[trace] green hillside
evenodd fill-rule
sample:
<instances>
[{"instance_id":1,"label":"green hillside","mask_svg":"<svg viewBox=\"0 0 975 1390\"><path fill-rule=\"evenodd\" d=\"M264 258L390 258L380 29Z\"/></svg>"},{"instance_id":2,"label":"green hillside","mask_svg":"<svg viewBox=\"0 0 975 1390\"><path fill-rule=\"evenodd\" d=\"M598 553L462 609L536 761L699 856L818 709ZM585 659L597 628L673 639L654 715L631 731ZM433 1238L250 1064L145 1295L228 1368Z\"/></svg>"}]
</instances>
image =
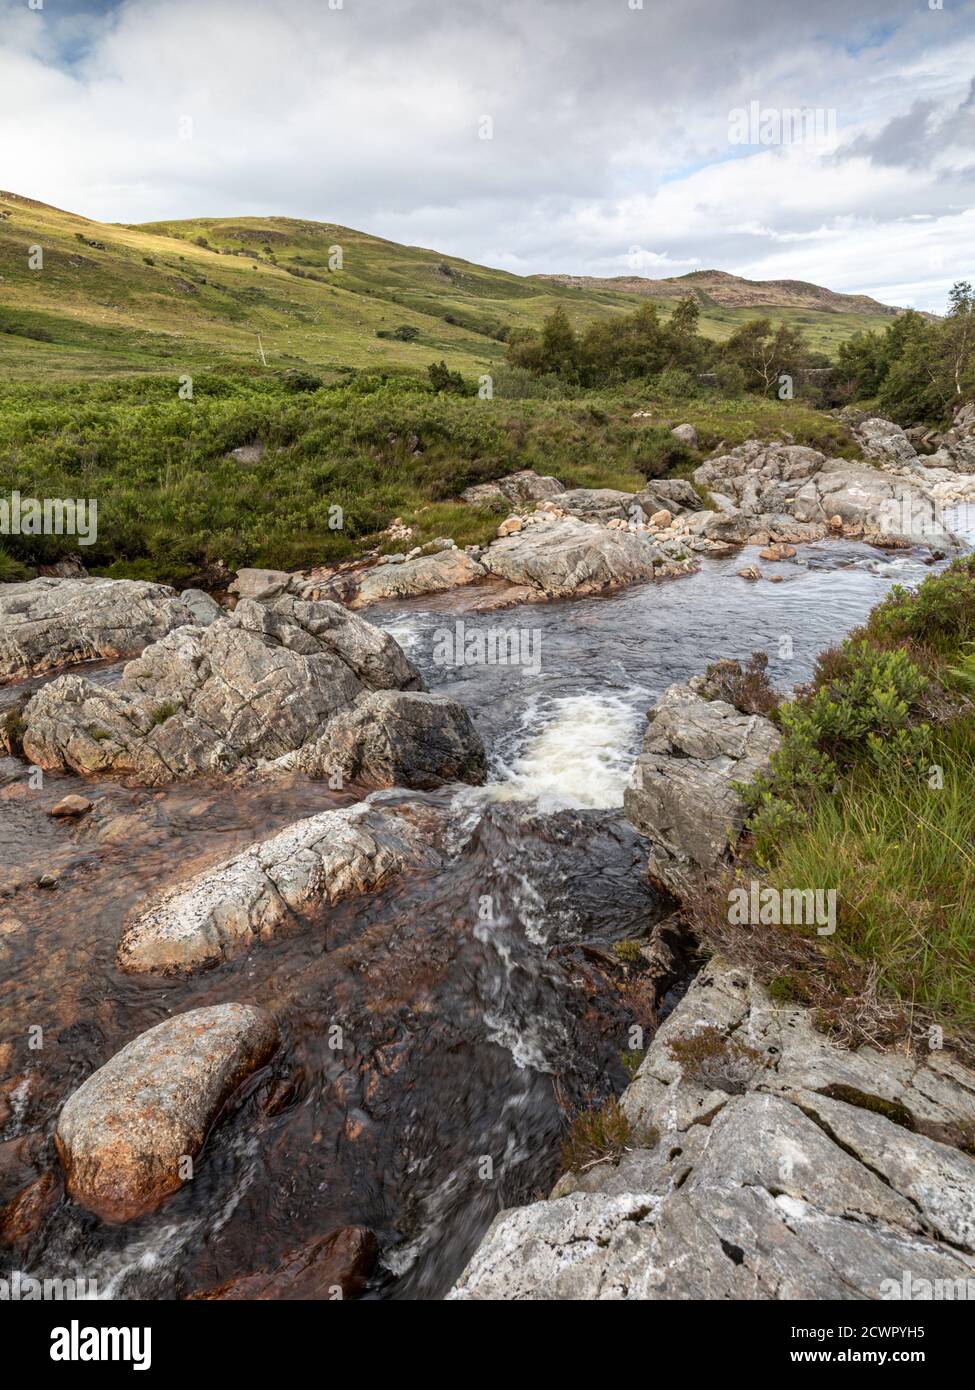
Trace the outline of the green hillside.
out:
<instances>
[{"instance_id":1,"label":"green hillside","mask_svg":"<svg viewBox=\"0 0 975 1390\"><path fill-rule=\"evenodd\" d=\"M0 193L0 369L9 380L71 379L127 373L218 371L266 364L271 369L307 368L334 379L348 369L379 368L423 371L431 360L445 358L450 366L474 376L503 360L507 330L538 326L559 302L577 325L633 310L641 296L597 287L577 288L479 266L435 251L400 245L337 225L277 217L211 218L130 226L105 225L10 193ZM857 329L886 326L887 316L772 307L766 312L802 327L812 346L829 352ZM763 310L728 308L705 305L700 330L718 340ZM28 265L33 246L43 251L38 269Z\"/></svg>"}]
</instances>

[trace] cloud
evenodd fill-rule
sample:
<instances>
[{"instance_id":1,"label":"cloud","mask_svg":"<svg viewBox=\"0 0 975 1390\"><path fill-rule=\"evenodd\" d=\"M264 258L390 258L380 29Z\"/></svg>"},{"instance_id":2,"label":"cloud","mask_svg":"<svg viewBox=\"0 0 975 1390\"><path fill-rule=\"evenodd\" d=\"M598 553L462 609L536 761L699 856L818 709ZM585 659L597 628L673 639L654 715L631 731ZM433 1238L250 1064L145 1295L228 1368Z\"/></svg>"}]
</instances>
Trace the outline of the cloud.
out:
<instances>
[{"instance_id":1,"label":"cloud","mask_svg":"<svg viewBox=\"0 0 975 1390\"><path fill-rule=\"evenodd\" d=\"M644 248L644 274L666 274L713 266L772 279L787 262L799 276L853 291L886 281L909 286L920 307L941 307L946 280L971 269L955 234L972 206L971 124L975 119L975 0L936 13L907 0L841 0L687 0L634 7L622 0L375 0L292 1L274 6L254 0L127 0L124 4L64 3L31 12L21 0L0 0L0 124L4 131L4 183L13 189L101 219L131 222L177 216L276 213L335 222L520 271L633 274L633 247ZM729 113L756 101L764 108L816 107L836 114L836 147L742 148L729 143ZM937 246L958 248L959 265L934 269Z\"/></svg>"}]
</instances>

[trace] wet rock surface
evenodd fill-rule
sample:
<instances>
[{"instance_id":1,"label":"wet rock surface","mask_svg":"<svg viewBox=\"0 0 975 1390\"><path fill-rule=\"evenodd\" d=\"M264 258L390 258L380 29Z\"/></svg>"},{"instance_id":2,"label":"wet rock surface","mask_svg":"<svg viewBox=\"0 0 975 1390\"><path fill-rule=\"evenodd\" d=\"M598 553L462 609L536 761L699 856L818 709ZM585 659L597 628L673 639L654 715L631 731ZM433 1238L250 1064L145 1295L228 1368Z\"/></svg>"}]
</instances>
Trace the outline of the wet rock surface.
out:
<instances>
[{"instance_id":1,"label":"wet rock surface","mask_svg":"<svg viewBox=\"0 0 975 1390\"><path fill-rule=\"evenodd\" d=\"M187 1175L185 1161L197 1156L219 1111L244 1079L268 1061L278 1045L277 1027L268 1013L252 1006L226 1004L179 1014L140 1035L91 1076L67 1101L57 1122L55 1137L69 1192L76 1201L109 1222L125 1222L152 1210L182 1185Z\"/></svg>"},{"instance_id":2,"label":"wet rock surface","mask_svg":"<svg viewBox=\"0 0 975 1390\"><path fill-rule=\"evenodd\" d=\"M191 1299L231 1301L244 1300L322 1301L355 1296L361 1293L378 1254L378 1243L373 1232L361 1226L348 1226L288 1253L275 1269L238 1278L212 1289L191 1295Z\"/></svg>"},{"instance_id":3,"label":"wet rock surface","mask_svg":"<svg viewBox=\"0 0 975 1390\"><path fill-rule=\"evenodd\" d=\"M89 578L42 578L33 581L0 585L0 685L65 665L132 656L194 618L169 587L149 582Z\"/></svg>"},{"instance_id":4,"label":"wet rock surface","mask_svg":"<svg viewBox=\"0 0 975 1390\"><path fill-rule=\"evenodd\" d=\"M561 1178L550 1200L499 1215L450 1297L456 1299L878 1299L928 1295L938 1281L953 1290L975 1277L975 1159L958 1147L975 1119L975 1076L948 1053L917 1059L865 1049L847 1054L813 1030L807 1010L774 1004L746 972L712 961L655 1037L622 1105L640 1138L616 1168L610 1162ZM719 1041L707 1072L675 1060L670 1044L706 1030Z\"/></svg>"},{"instance_id":5,"label":"wet rock surface","mask_svg":"<svg viewBox=\"0 0 975 1390\"><path fill-rule=\"evenodd\" d=\"M133 974L186 974L218 964L300 924L313 910L358 893L378 890L409 864L419 864L430 847L429 839L401 816L383 812L363 803L348 809L328 811L301 821L186 882L177 884L141 906L127 924L116 954L120 969Z\"/></svg>"}]
</instances>

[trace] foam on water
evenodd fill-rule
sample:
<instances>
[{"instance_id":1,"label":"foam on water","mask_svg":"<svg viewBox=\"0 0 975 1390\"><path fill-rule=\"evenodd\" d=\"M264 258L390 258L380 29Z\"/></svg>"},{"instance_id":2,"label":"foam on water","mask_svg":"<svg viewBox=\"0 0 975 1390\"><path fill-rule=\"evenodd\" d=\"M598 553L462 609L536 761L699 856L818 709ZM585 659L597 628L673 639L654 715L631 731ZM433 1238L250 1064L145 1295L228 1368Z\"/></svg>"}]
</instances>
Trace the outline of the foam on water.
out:
<instances>
[{"instance_id":1,"label":"foam on water","mask_svg":"<svg viewBox=\"0 0 975 1390\"><path fill-rule=\"evenodd\" d=\"M647 699L646 693L633 691L628 698L604 694L561 697L553 701L540 729L536 727L537 714L526 721L533 732L521 750L517 752L488 790L495 800L536 801L543 812L573 809L609 809L622 806L626 782L632 765L634 745Z\"/></svg>"}]
</instances>

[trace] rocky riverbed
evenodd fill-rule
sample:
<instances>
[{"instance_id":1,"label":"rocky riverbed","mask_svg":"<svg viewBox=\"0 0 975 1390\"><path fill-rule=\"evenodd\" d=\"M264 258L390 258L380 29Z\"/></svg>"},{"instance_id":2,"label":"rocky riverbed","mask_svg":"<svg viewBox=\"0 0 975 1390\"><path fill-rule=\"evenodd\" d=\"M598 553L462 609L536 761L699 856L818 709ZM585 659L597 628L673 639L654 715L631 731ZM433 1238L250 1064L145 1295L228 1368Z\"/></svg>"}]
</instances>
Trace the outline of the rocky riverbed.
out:
<instances>
[{"instance_id":1,"label":"rocky riverbed","mask_svg":"<svg viewBox=\"0 0 975 1390\"><path fill-rule=\"evenodd\" d=\"M497 600L497 572L428 596L370 602L368 618L265 575L229 615L193 596L150 595L157 621L99 583L59 590L6 586L7 686L0 694L11 752L0 764L0 1237L25 1271L93 1278L104 1296L301 1296L440 1297L456 1282L497 1214L547 1194L558 1176L559 1137L572 1107L621 1088L634 1025L649 1039L674 1002L669 980L629 966L611 951L621 938L650 941L680 882L646 875L647 843L624 815L623 800L650 705L715 659L768 649L772 676L784 689L808 676L817 652L864 616L893 580L922 578L931 550L884 551L834 532L761 569L781 582L749 586L736 576L747 553L701 548L674 584L650 570L592 585L593 555L623 536L652 549L652 527L630 531L625 515L593 520L547 513L498 541L584 526L583 559L558 563L579 596L541 605L535 591L494 619L476 610ZM52 675L41 647L25 645L23 615L41 602L59 662L103 659L103 665ZM509 665L467 638L500 623L538 658ZM893 1218L894 1197L870 1216L932 1242L939 1228ZM737 730L701 734L701 779ZM139 618L108 641L104 603ZM478 1297L477 1256L459 1289ZM102 615L82 620L92 592Z\"/></svg>"}]
</instances>

